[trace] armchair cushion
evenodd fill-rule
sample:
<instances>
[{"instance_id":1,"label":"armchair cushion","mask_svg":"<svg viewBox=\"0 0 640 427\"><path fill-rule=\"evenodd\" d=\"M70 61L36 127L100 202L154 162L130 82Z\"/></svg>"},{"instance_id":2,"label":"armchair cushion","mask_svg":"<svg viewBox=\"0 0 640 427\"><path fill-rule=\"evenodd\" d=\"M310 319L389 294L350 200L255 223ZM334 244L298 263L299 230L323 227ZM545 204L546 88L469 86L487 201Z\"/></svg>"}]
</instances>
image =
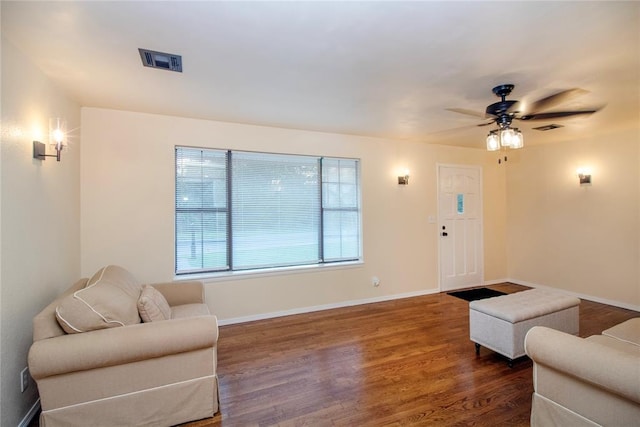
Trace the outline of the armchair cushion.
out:
<instances>
[{"instance_id":1,"label":"armchair cushion","mask_svg":"<svg viewBox=\"0 0 640 427\"><path fill-rule=\"evenodd\" d=\"M149 322L167 320L171 318L171 309L165 297L155 288L149 285L143 285L141 294L137 302L138 310L143 322Z\"/></svg>"},{"instance_id":2,"label":"armchair cushion","mask_svg":"<svg viewBox=\"0 0 640 427\"><path fill-rule=\"evenodd\" d=\"M640 346L640 317L633 318L606 330L602 332L602 335L617 339L636 346Z\"/></svg>"},{"instance_id":3,"label":"armchair cushion","mask_svg":"<svg viewBox=\"0 0 640 427\"><path fill-rule=\"evenodd\" d=\"M132 275L122 268L110 265L99 270L88 282L86 287L77 291L63 299L56 309L56 318L65 332L71 334L140 323L140 317L138 311L137 303L140 292L140 286Z\"/></svg>"},{"instance_id":4,"label":"armchair cushion","mask_svg":"<svg viewBox=\"0 0 640 427\"><path fill-rule=\"evenodd\" d=\"M193 317L200 316L205 316L210 314L208 307L204 304L193 303L195 304L186 304L175 306L171 308L171 319L177 319Z\"/></svg>"}]
</instances>

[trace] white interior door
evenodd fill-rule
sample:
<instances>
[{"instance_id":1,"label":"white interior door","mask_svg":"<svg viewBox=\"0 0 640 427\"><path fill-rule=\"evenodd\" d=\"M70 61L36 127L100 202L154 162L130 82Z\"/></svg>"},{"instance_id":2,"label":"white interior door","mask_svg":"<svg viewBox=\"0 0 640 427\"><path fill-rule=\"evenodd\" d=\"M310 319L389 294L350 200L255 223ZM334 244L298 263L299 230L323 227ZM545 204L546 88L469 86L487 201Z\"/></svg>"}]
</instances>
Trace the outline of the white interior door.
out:
<instances>
[{"instance_id":1,"label":"white interior door","mask_svg":"<svg viewBox=\"0 0 640 427\"><path fill-rule=\"evenodd\" d=\"M483 283L482 236L482 199L481 168L476 166L438 165L438 211L440 274L440 289L446 291L479 285Z\"/></svg>"}]
</instances>

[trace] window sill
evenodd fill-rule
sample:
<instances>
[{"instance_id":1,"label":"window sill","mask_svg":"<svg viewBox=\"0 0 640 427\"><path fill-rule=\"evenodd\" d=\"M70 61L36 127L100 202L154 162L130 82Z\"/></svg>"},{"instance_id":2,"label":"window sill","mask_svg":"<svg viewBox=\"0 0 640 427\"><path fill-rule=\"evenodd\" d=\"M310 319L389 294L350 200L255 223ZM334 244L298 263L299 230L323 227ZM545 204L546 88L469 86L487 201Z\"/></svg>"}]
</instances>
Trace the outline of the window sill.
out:
<instances>
[{"instance_id":1,"label":"window sill","mask_svg":"<svg viewBox=\"0 0 640 427\"><path fill-rule=\"evenodd\" d=\"M361 260L331 264L324 264L297 266L260 269L241 271L229 271L213 273L200 273L179 275L174 277L173 281L184 281L199 280L207 283L248 279L259 277L264 277L297 274L344 269L359 268L364 265L364 261Z\"/></svg>"}]
</instances>

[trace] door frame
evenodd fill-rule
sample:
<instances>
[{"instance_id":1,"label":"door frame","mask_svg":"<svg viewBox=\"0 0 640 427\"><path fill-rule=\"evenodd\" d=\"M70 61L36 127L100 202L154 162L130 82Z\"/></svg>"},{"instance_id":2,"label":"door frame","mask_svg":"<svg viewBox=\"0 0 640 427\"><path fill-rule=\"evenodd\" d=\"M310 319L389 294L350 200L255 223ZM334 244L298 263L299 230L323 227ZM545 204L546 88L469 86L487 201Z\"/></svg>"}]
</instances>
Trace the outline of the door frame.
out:
<instances>
[{"instance_id":1,"label":"door frame","mask_svg":"<svg viewBox=\"0 0 640 427\"><path fill-rule=\"evenodd\" d=\"M442 219L440 215L440 169L443 167L460 168L477 170L478 174L479 192L478 204L479 204L480 229L479 234L479 257L478 261L480 270L480 281L479 285L484 285L484 218L483 205L484 201L483 180L483 169L481 165L475 164L464 164L436 163L436 204L437 214L436 218L438 246L438 288L439 292L443 292L442 279L442 261L443 257L442 248L442 237L441 235ZM450 292L450 289L445 290Z\"/></svg>"}]
</instances>

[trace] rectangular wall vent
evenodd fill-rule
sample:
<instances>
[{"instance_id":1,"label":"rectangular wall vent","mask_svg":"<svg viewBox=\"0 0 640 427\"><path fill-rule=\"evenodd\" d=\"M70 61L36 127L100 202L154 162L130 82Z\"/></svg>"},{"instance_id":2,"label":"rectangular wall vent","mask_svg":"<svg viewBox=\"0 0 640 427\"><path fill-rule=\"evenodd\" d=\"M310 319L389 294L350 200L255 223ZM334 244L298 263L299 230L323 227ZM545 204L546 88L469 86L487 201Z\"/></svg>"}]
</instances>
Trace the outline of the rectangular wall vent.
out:
<instances>
[{"instance_id":1,"label":"rectangular wall vent","mask_svg":"<svg viewBox=\"0 0 640 427\"><path fill-rule=\"evenodd\" d=\"M178 72L182 72L182 59L180 55L171 54L143 49L139 48L140 57L144 66Z\"/></svg>"},{"instance_id":2,"label":"rectangular wall vent","mask_svg":"<svg viewBox=\"0 0 640 427\"><path fill-rule=\"evenodd\" d=\"M532 129L540 131L547 131L563 127L563 125L553 124L548 124L550 125L541 126L532 128Z\"/></svg>"}]
</instances>

